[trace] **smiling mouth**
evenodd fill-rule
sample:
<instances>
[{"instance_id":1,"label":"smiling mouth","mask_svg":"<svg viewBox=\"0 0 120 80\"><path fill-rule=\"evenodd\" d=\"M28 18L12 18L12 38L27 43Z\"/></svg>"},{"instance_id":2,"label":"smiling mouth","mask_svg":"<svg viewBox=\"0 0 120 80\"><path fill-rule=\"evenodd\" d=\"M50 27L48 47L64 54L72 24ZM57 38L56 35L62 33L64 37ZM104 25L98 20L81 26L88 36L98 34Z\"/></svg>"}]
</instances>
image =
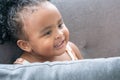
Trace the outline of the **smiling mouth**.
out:
<instances>
[{"instance_id":1,"label":"smiling mouth","mask_svg":"<svg viewBox=\"0 0 120 80\"><path fill-rule=\"evenodd\" d=\"M58 43L58 44L54 46L56 49L60 49L64 46L65 40L62 41Z\"/></svg>"}]
</instances>

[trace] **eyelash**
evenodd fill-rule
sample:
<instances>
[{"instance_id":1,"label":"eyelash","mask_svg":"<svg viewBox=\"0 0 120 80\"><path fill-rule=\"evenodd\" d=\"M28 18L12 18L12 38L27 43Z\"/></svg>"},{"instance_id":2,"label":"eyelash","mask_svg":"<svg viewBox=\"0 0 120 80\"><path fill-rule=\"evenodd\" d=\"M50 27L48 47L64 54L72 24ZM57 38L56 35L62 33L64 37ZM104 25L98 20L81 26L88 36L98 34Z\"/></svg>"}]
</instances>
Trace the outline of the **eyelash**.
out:
<instances>
[{"instance_id":1,"label":"eyelash","mask_svg":"<svg viewBox=\"0 0 120 80\"><path fill-rule=\"evenodd\" d=\"M48 31L43 35L50 35L52 32L53 31ZM62 23L58 25L58 27L60 30L63 26L63 23Z\"/></svg>"},{"instance_id":2,"label":"eyelash","mask_svg":"<svg viewBox=\"0 0 120 80\"><path fill-rule=\"evenodd\" d=\"M57 26L61 29L63 27L63 23L62 23Z\"/></svg>"},{"instance_id":3,"label":"eyelash","mask_svg":"<svg viewBox=\"0 0 120 80\"><path fill-rule=\"evenodd\" d=\"M45 33L45 35L49 35L53 32L51 31L49 31Z\"/></svg>"}]
</instances>

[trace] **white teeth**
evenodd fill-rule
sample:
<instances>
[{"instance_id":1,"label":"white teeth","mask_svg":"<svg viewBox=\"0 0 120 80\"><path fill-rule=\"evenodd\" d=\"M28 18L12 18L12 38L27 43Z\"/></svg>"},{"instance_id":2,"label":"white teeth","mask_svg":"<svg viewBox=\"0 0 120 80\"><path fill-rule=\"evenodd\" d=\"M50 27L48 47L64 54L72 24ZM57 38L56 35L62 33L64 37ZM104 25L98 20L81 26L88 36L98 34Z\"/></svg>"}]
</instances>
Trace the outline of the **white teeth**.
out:
<instances>
[{"instance_id":1,"label":"white teeth","mask_svg":"<svg viewBox=\"0 0 120 80\"><path fill-rule=\"evenodd\" d=\"M60 42L59 44L55 45L55 48L59 47L60 46L61 46L64 41Z\"/></svg>"}]
</instances>

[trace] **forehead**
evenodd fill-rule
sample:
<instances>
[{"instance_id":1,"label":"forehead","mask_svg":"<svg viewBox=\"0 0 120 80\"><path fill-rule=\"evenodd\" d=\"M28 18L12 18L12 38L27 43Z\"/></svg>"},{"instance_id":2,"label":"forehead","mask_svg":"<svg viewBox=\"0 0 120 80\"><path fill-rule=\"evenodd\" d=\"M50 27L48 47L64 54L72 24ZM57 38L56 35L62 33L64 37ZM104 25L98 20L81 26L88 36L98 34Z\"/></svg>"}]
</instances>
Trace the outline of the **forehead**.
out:
<instances>
[{"instance_id":1,"label":"forehead","mask_svg":"<svg viewBox=\"0 0 120 80\"><path fill-rule=\"evenodd\" d=\"M33 6L29 8L25 8L22 12L21 15L22 19L26 21L27 20L33 20L34 19L37 20L37 18L41 19L42 21L45 17L49 19L51 16L51 18L58 17L58 16L61 17L61 15L58 10L53 4L49 3L44 3L42 4L37 6ZM57 15L52 15L55 14ZM35 18L36 16L36 19ZM43 18L43 19L42 20L42 18Z\"/></svg>"},{"instance_id":2,"label":"forehead","mask_svg":"<svg viewBox=\"0 0 120 80\"><path fill-rule=\"evenodd\" d=\"M42 11L43 8L47 8L56 7L54 5L49 2L42 2L35 5L31 5L25 6L20 10L21 11L17 13L22 17L26 17L29 16L37 11L41 9Z\"/></svg>"},{"instance_id":3,"label":"forehead","mask_svg":"<svg viewBox=\"0 0 120 80\"><path fill-rule=\"evenodd\" d=\"M37 5L24 7L19 14L22 20L25 21L23 20L31 17L32 18L31 16L37 15L37 13L39 17L41 14L41 17L43 12L44 14L47 13L49 14L49 11L54 11L52 12L56 11L59 13L57 14L61 14L59 12L55 6L49 2L44 2L40 3ZM62 15L60 15L60 16L61 16Z\"/></svg>"},{"instance_id":4,"label":"forehead","mask_svg":"<svg viewBox=\"0 0 120 80\"><path fill-rule=\"evenodd\" d=\"M48 26L52 24L56 24L61 18L61 15L55 6L50 3L45 3L39 6L38 4L38 6L34 6L29 8L25 8L22 12L21 16L24 26L24 28L28 29L28 26L30 28L34 28L39 26L39 28L42 26Z\"/></svg>"}]
</instances>

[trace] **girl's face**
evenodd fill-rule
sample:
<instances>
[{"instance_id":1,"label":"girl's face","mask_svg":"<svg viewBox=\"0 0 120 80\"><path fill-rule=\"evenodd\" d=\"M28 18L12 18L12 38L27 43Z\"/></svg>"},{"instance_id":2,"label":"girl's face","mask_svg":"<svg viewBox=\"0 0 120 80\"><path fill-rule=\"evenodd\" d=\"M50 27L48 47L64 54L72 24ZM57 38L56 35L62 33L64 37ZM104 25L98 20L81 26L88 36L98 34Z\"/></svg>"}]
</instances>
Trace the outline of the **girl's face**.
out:
<instances>
[{"instance_id":1,"label":"girl's face","mask_svg":"<svg viewBox=\"0 0 120 80\"><path fill-rule=\"evenodd\" d=\"M37 7L36 10L27 16L25 17L23 22L24 24L24 28L23 28L28 37L28 42L31 48L30 53L38 56L38 55L42 57L49 57L58 56L64 53L69 39L69 32L62 19L61 15L57 9L56 8L56 7L51 4L48 4L48 5L40 7Z\"/></svg>"}]
</instances>

